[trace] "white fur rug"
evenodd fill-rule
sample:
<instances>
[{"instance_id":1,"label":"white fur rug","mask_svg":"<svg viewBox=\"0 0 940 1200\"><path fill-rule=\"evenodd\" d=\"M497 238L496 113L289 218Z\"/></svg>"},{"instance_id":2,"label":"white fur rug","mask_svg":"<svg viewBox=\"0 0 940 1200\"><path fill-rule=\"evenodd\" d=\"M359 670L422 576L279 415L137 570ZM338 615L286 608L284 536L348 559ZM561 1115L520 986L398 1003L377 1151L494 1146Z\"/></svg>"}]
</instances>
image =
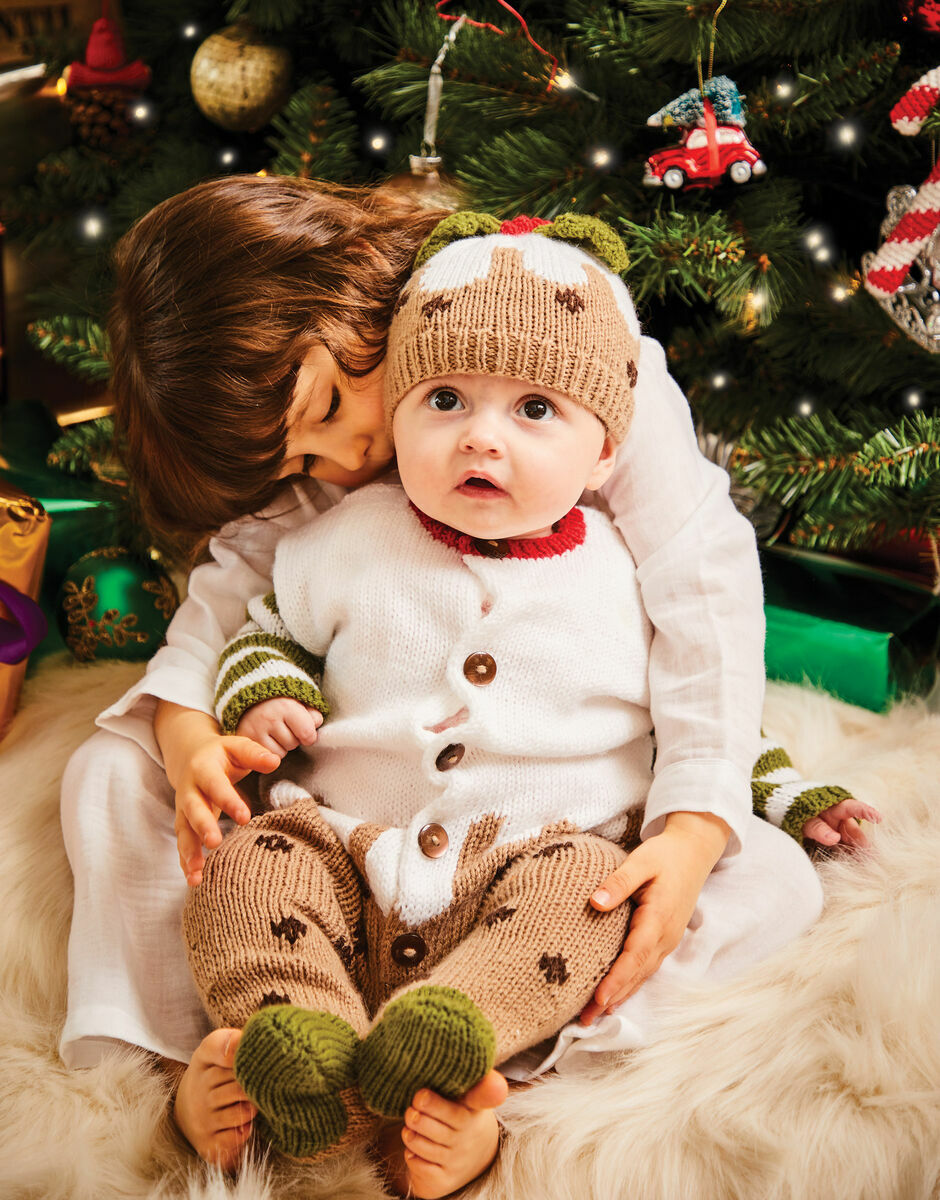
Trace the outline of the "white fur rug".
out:
<instances>
[{"instance_id":1,"label":"white fur rug","mask_svg":"<svg viewBox=\"0 0 940 1200\"><path fill-rule=\"evenodd\" d=\"M807 774L840 782L882 809L886 821L873 833L874 854L820 863L828 900L818 927L753 973L719 990L686 997L661 1041L586 1080L554 1079L513 1096L503 1110L511 1130L499 1167L465 1194L479 1200L925 1200L940 1195L940 719L913 705L880 717L798 687L770 688L765 722ZM0 750L0 1193L3 1200L108 1200L113 1197L201 1200L376 1200L384 1194L365 1158L343 1159L318 1174L251 1162L234 1181L204 1168L158 1129L164 1089L141 1055L118 1053L96 1070L69 1072L57 1061L56 1045L65 1007L65 955L70 906L70 876L58 829L57 786L66 757L92 729L92 718L138 675L140 667L122 664L80 665L52 659L27 685L20 714Z\"/></svg>"}]
</instances>

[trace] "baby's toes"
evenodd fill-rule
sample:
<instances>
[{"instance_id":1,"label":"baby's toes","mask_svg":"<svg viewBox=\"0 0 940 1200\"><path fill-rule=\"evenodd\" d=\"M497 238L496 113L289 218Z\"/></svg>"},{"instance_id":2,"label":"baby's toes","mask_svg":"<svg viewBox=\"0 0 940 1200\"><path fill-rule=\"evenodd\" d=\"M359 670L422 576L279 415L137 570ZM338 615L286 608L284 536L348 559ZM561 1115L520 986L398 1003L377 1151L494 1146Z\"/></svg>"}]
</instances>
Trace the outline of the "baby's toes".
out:
<instances>
[{"instance_id":1,"label":"baby's toes","mask_svg":"<svg viewBox=\"0 0 940 1200\"><path fill-rule=\"evenodd\" d=\"M251 1135L252 1124L250 1121L242 1126L220 1130L215 1134L205 1152L200 1155L208 1162L218 1166L222 1170L228 1172L233 1170L239 1165L245 1146Z\"/></svg>"},{"instance_id":2,"label":"baby's toes","mask_svg":"<svg viewBox=\"0 0 940 1200\"><path fill-rule=\"evenodd\" d=\"M449 1176L439 1165L424 1160L417 1155L406 1150L404 1155L410 1190L410 1194L422 1200L433 1200L450 1195L454 1189Z\"/></svg>"},{"instance_id":3,"label":"baby's toes","mask_svg":"<svg viewBox=\"0 0 940 1200\"><path fill-rule=\"evenodd\" d=\"M402 1131L402 1139L405 1149L428 1163L440 1166L449 1160L451 1153L450 1146L434 1140L406 1126Z\"/></svg>"}]
</instances>

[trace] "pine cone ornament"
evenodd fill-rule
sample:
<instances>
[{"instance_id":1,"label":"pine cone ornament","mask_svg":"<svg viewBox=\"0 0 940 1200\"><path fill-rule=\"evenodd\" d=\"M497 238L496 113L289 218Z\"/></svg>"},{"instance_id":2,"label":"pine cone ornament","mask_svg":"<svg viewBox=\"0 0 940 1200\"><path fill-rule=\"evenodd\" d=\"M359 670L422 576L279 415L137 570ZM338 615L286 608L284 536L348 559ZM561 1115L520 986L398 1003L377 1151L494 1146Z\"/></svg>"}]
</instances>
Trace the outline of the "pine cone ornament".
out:
<instances>
[{"instance_id":1,"label":"pine cone ornament","mask_svg":"<svg viewBox=\"0 0 940 1200\"><path fill-rule=\"evenodd\" d=\"M91 148L108 150L131 133L131 127L128 117L129 105L136 101L125 93L118 91L95 89L70 90L64 97L70 120L80 141Z\"/></svg>"}]
</instances>

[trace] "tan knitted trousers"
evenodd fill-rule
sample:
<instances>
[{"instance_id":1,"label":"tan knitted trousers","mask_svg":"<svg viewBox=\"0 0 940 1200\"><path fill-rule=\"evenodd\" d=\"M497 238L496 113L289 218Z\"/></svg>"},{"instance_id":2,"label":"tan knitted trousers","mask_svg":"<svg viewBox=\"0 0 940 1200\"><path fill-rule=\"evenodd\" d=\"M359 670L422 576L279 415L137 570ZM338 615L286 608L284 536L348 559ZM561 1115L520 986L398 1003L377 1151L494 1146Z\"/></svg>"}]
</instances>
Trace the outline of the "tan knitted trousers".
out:
<instances>
[{"instance_id":1,"label":"tan knitted trousers","mask_svg":"<svg viewBox=\"0 0 940 1200\"><path fill-rule=\"evenodd\" d=\"M476 825L463 846L454 884L454 902L443 914L419 926L405 926L393 912L385 916L372 899L361 872L365 855L381 829L365 825L355 832L349 854L323 820L313 801L299 801L289 808L264 815L233 831L208 857L202 884L190 892L184 915L184 931L195 982L211 1019L220 1026L242 1027L254 1010L271 1003L289 1003L338 1015L363 1037L380 1007L395 994L421 982L453 987L468 995L495 1026L497 1064L554 1033L581 1010L621 949L629 917L629 904L604 915L589 907L589 895L626 856L619 846L561 823L531 841L492 848L500 821L487 818Z\"/></svg>"}]
</instances>

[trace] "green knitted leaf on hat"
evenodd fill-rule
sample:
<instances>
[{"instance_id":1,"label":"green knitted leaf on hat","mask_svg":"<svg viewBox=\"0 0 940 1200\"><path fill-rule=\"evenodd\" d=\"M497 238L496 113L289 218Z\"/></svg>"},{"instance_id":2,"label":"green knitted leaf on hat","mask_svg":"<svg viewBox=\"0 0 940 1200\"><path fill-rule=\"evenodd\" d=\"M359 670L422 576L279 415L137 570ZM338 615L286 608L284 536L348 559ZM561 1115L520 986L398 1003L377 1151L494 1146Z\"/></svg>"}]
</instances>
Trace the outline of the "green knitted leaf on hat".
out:
<instances>
[{"instance_id":1,"label":"green knitted leaf on hat","mask_svg":"<svg viewBox=\"0 0 940 1200\"><path fill-rule=\"evenodd\" d=\"M597 218L583 214L565 213L555 218L551 225L539 227L535 232L547 237L557 239L577 245L603 262L616 274L622 274L629 267L629 259L622 240L614 228Z\"/></svg>"},{"instance_id":2,"label":"green knitted leaf on hat","mask_svg":"<svg viewBox=\"0 0 940 1200\"><path fill-rule=\"evenodd\" d=\"M434 255L452 242L476 236L484 236L499 232L501 222L490 214L468 211L460 211L442 219L435 227L420 248L415 261L415 269L419 268Z\"/></svg>"}]
</instances>

